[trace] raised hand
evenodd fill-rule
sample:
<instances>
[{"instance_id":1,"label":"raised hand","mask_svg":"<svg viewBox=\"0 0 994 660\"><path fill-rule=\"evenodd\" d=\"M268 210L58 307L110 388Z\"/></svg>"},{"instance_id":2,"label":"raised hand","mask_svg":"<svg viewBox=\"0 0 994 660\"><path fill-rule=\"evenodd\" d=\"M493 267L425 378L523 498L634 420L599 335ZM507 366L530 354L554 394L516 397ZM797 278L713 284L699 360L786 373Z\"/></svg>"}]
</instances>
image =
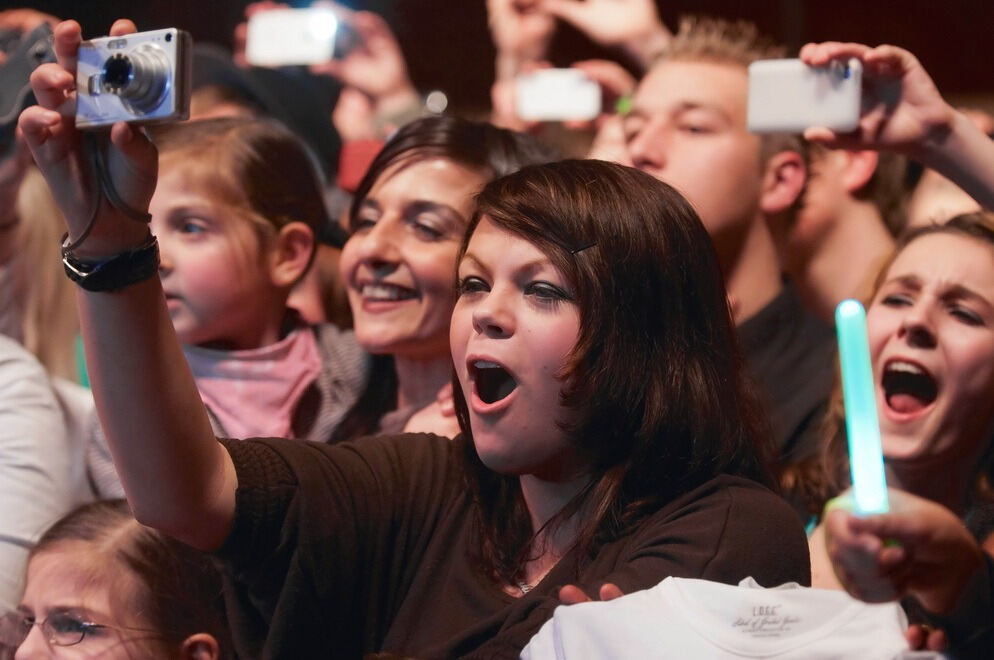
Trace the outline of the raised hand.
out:
<instances>
[{"instance_id":1,"label":"raised hand","mask_svg":"<svg viewBox=\"0 0 994 660\"><path fill-rule=\"evenodd\" d=\"M944 100L930 77L913 54L896 46L882 45L875 48L855 43L826 42L819 44L808 44L801 49L800 58L811 66L825 66L833 60L859 59L863 66L863 108L859 128L852 133L838 134L822 127L814 127L805 131L805 138L835 148L869 148L893 150L914 156L921 150L924 143L941 140L943 134L949 131L956 113Z\"/></svg>"},{"instance_id":2,"label":"raised hand","mask_svg":"<svg viewBox=\"0 0 994 660\"><path fill-rule=\"evenodd\" d=\"M571 24L599 44L610 46L619 46L627 50L644 66L648 65L652 55L664 49L672 36L660 20L653 0L543 0L541 6L543 10Z\"/></svg>"},{"instance_id":3,"label":"raised hand","mask_svg":"<svg viewBox=\"0 0 994 660\"><path fill-rule=\"evenodd\" d=\"M533 61L543 59L549 42L554 32L555 26L555 19L543 10L541 0L487 0L488 21L494 44L498 52L498 56L512 57L520 61Z\"/></svg>"},{"instance_id":4,"label":"raised hand","mask_svg":"<svg viewBox=\"0 0 994 660\"><path fill-rule=\"evenodd\" d=\"M417 98L417 93L409 79L407 66L400 46L386 21L377 14L366 11L353 12L333 3L323 3L330 6L355 30L359 37L359 43L341 59L311 66L311 72L335 76L346 85L359 90L368 95L376 104L378 114L389 110L384 106L398 106Z\"/></svg>"},{"instance_id":5,"label":"raised hand","mask_svg":"<svg viewBox=\"0 0 994 660\"><path fill-rule=\"evenodd\" d=\"M914 597L928 610L936 614L947 614L954 608L968 585L984 564L982 550L955 514L937 503L900 491L889 489L890 513L861 517L853 516L844 506L830 510L825 519L825 536L827 551L840 582L852 596L868 602L883 602L909 595Z\"/></svg>"},{"instance_id":6,"label":"raised hand","mask_svg":"<svg viewBox=\"0 0 994 660\"><path fill-rule=\"evenodd\" d=\"M101 257L132 248L143 240L147 233L147 227L124 216L103 199L82 134L75 129L75 93L77 53L81 42L81 27L74 21L66 21L56 26L54 48L58 62L40 65L31 75L31 84L39 105L28 107L19 117L19 127L38 167L45 177L68 224L70 241L77 238L90 223L93 210L98 209L92 233L75 254L85 257ZM125 203L137 210L146 210L154 190L157 174L157 152L142 132L118 121L110 131L108 141L106 132L96 134L98 145L106 150L105 157L110 179ZM137 31L130 20L118 20L109 33L115 37Z\"/></svg>"}]
</instances>

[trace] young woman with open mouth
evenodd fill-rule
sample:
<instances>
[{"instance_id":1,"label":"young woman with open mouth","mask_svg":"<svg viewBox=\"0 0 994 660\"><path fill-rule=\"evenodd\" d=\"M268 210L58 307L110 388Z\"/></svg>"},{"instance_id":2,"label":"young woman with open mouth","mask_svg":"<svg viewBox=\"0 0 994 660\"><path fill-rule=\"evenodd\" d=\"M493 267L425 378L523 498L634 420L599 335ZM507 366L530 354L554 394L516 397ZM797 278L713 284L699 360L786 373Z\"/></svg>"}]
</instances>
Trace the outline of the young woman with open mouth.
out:
<instances>
[{"instance_id":1,"label":"young woman with open mouth","mask_svg":"<svg viewBox=\"0 0 994 660\"><path fill-rule=\"evenodd\" d=\"M981 543L993 530L987 510L994 501L990 489L994 468L991 458L994 447L994 216L976 213L958 216L946 224L914 229L903 239L896 254L879 275L867 311L867 326L888 485L937 502L968 521ZM812 499L812 509L819 509L827 497L839 493L848 483L844 414L838 396L831 425L826 480L819 482L822 497ZM814 585L840 587L826 554L820 526L811 537Z\"/></svg>"},{"instance_id":2,"label":"young woman with open mouth","mask_svg":"<svg viewBox=\"0 0 994 660\"><path fill-rule=\"evenodd\" d=\"M336 442L374 433L400 433L410 421L416 430L454 436L458 431L454 417L437 412L436 395L452 381L447 329L455 298L452 282L458 248L473 209L473 196L488 181L526 165L550 159L534 138L484 124L446 117L420 119L401 128L377 155L356 191L349 218L351 235L343 250L339 268L348 293L356 338L361 347L374 355L373 370L366 390L333 434Z\"/></svg>"},{"instance_id":3,"label":"young woman with open mouth","mask_svg":"<svg viewBox=\"0 0 994 660\"><path fill-rule=\"evenodd\" d=\"M526 168L485 186L460 250L458 299L449 340L458 377L454 392L461 434L455 441L428 434L381 437L334 445L282 440L217 441L180 352L157 277L141 278L113 293L81 292L80 309L95 398L133 511L139 520L216 556L225 567L227 600L237 652L246 657L356 657L379 651L419 657L514 657L557 607L561 588L571 584L592 595L607 581L627 592L650 587L671 574L736 583L750 574L765 586L810 579L804 532L788 505L760 484L771 480L763 462L765 433L745 390L720 271L706 231L691 207L671 188L636 170L597 161L569 161ZM83 175L69 163L82 162L72 117L54 112L75 80L65 74L80 41L79 26L71 23L57 27L55 48L63 64L41 65L32 77L41 106L27 109L19 123L77 238L87 222L71 210L89 207ZM116 188L133 206L148 201L155 149L133 128L119 123L111 129L111 156L130 165L113 171ZM147 239L146 230L106 203L96 220L89 259L107 259ZM135 29L129 21L116 23L112 35Z\"/></svg>"}]
</instances>

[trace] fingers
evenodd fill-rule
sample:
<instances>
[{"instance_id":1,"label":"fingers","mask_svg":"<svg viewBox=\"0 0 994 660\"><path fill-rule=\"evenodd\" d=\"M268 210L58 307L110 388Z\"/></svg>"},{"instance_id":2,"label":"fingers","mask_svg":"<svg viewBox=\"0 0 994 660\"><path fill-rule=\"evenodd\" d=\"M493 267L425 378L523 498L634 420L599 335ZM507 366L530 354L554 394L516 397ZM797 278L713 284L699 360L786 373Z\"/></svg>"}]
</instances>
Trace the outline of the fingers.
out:
<instances>
[{"instance_id":1,"label":"fingers","mask_svg":"<svg viewBox=\"0 0 994 660\"><path fill-rule=\"evenodd\" d=\"M811 66L825 66L835 59L853 57L863 59L871 51L870 47L863 44L848 42L807 43L801 50L799 54L800 59Z\"/></svg>"},{"instance_id":2,"label":"fingers","mask_svg":"<svg viewBox=\"0 0 994 660\"><path fill-rule=\"evenodd\" d=\"M931 651L942 652L947 651L949 644L948 636L943 629L929 629L925 644L926 648Z\"/></svg>"},{"instance_id":3,"label":"fingers","mask_svg":"<svg viewBox=\"0 0 994 660\"><path fill-rule=\"evenodd\" d=\"M136 127L124 122L117 122L112 126L110 135L112 143L130 160L145 162L157 158L157 153L155 148L147 137L144 132Z\"/></svg>"},{"instance_id":4,"label":"fingers","mask_svg":"<svg viewBox=\"0 0 994 660\"><path fill-rule=\"evenodd\" d=\"M636 88L637 81L625 68L614 62L605 60L589 60L574 63L571 67L581 70L591 79L598 83L602 88L615 95L619 96L630 93Z\"/></svg>"},{"instance_id":5,"label":"fingers","mask_svg":"<svg viewBox=\"0 0 994 660\"><path fill-rule=\"evenodd\" d=\"M35 69L31 74L29 80L37 101L40 106L50 110L59 110L67 100L71 91L75 88L75 76L58 64L52 63L46 63Z\"/></svg>"},{"instance_id":6,"label":"fingers","mask_svg":"<svg viewBox=\"0 0 994 660\"><path fill-rule=\"evenodd\" d=\"M129 19L117 19L112 25L110 32L110 36L120 36L130 34L137 32L137 28L134 22Z\"/></svg>"},{"instance_id":7,"label":"fingers","mask_svg":"<svg viewBox=\"0 0 994 660\"><path fill-rule=\"evenodd\" d=\"M582 30L589 22L589 13L587 3L574 0L545 0L541 6L542 10L567 22Z\"/></svg>"},{"instance_id":8,"label":"fingers","mask_svg":"<svg viewBox=\"0 0 994 660\"><path fill-rule=\"evenodd\" d=\"M18 123L18 129L37 160L39 156L34 152L48 140L59 125L62 119L57 112L35 105L27 108L21 113Z\"/></svg>"},{"instance_id":9,"label":"fingers","mask_svg":"<svg viewBox=\"0 0 994 660\"><path fill-rule=\"evenodd\" d=\"M591 600L583 590L574 585L566 585L559 590L558 594L560 602L565 605L572 605L585 602L590 602Z\"/></svg>"},{"instance_id":10,"label":"fingers","mask_svg":"<svg viewBox=\"0 0 994 660\"><path fill-rule=\"evenodd\" d=\"M61 22L55 29L53 46L58 64L74 77L76 72L78 48L82 40L80 24L73 20Z\"/></svg>"},{"instance_id":11,"label":"fingers","mask_svg":"<svg viewBox=\"0 0 994 660\"><path fill-rule=\"evenodd\" d=\"M624 595L624 594L620 588L612 583L605 583L600 587L599 594L600 600L605 601L609 601Z\"/></svg>"}]
</instances>

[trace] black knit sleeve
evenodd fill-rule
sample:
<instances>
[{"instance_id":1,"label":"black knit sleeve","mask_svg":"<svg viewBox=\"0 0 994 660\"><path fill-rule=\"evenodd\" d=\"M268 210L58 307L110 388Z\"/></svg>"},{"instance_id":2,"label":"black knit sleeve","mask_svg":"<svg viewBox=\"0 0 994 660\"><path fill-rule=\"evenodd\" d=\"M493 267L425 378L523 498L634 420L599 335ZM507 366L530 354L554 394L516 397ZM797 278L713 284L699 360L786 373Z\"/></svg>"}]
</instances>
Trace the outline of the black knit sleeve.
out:
<instances>
[{"instance_id":1,"label":"black knit sleeve","mask_svg":"<svg viewBox=\"0 0 994 660\"><path fill-rule=\"evenodd\" d=\"M235 523L229 538L216 554L226 578L226 597L237 651L246 657L355 657L376 646L405 592L435 525L459 488L459 468L449 440L425 435L372 438L336 445L280 439L221 441L233 459L238 480Z\"/></svg>"}]
</instances>

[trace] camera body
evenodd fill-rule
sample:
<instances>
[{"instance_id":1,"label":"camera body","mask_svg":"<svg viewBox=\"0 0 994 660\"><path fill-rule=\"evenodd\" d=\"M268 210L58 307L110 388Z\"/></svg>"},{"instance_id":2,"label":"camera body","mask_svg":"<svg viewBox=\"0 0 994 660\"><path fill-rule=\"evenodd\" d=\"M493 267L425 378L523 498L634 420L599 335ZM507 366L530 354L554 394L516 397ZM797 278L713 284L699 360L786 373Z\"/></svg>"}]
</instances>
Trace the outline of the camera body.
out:
<instances>
[{"instance_id":1,"label":"camera body","mask_svg":"<svg viewBox=\"0 0 994 660\"><path fill-rule=\"evenodd\" d=\"M318 64L341 58L358 45L361 40L358 34L345 18L330 7L275 9L257 12L248 19L245 55L248 63L255 66L272 67Z\"/></svg>"},{"instance_id":2,"label":"camera body","mask_svg":"<svg viewBox=\"0 0 994 660\"><path fill-rule=\"evenodd\" d=\"M172 28L112 37L105 37L82 42L78 51L76 128L84 130L105 127L119 121L134 123L151 123L188 119L192 77L192 40L188 32Z\"/></svg>"},{"instance_id":3,"label":"camera body","mask_svg":"<svg viewBox=\"0 0 994 660\"><path fill-rule=\"evenodd\" d=\"M516 79L515 95L516 113L520 118L529 121L565 121L570 120L583 121L595 119L601 113L602 93L598 84L586 76L583 71L573 68L561 68L559 69L542 69L526 74L519 75Z\"/></svg>"},{"instance_id":4,"label":"camera body","mask_svg":"<svg viewBox=\"0 0 994 660\"><path fill-rule=\"evenodd\" d=\"M747 126L750 131L758 133L788 132L799 133L808 127L821 126L837 131L851 131L858 127L860 118L862 66L859 60L853 58L846 62L836 61L825 67L809 67L798 59L772 59L753 62L748 68L748 89Z\"/></svg>"}]
</instances>

